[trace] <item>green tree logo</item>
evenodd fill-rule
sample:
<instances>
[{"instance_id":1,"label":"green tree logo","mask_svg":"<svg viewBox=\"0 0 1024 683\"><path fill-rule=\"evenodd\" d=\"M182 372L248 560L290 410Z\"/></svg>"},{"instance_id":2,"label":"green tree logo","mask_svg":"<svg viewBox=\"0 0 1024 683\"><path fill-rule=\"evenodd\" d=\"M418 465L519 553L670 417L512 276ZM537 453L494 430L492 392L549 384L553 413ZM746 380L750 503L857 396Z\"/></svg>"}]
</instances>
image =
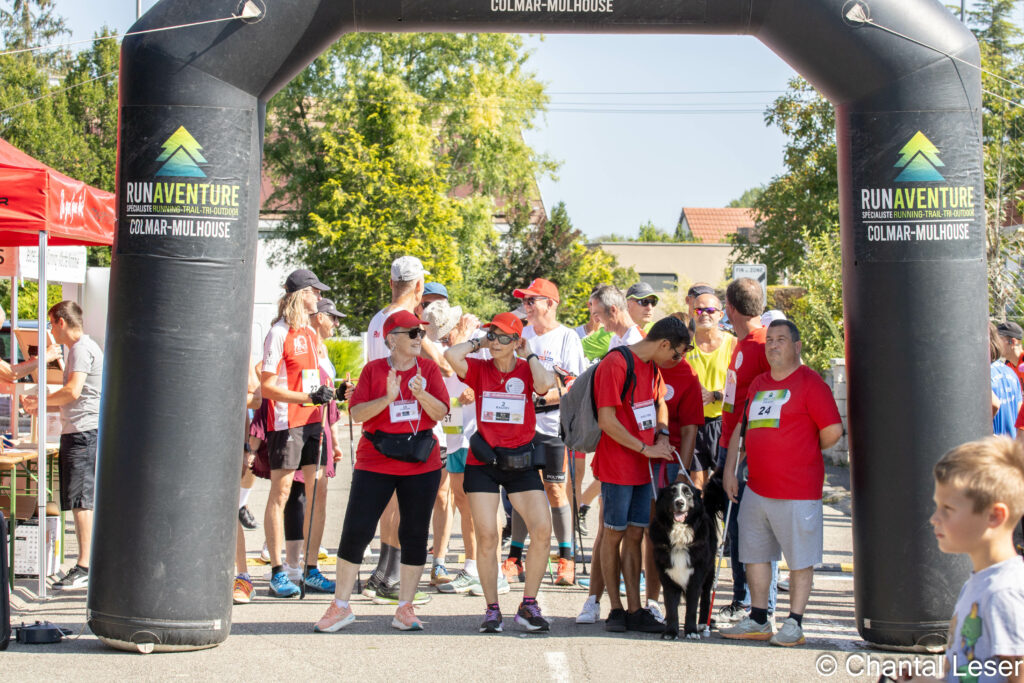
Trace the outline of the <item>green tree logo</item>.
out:
<instances>
[{"instance_id":1,"label":"green tree logo","mask_svg":"<svg viewBox=\"0 0 1024 683\"><path fill-rule=\"evenodd\" d=\"M903 147L900 151L900 159L894 164L894 168L903 168L902 172L896 177L895 182L902 182L943 181L944 177L938 172L937 167L945 166L938 156L939 149L919 130Z\"/></svg>"},{"instance_id":2,"label":"green tree logo","mask_svg":"<svg viewBox=\"0 0 1024 683\"><path fill-rule=\"evenodd\" d=\"M162 146L163 152L157 157L156 162L166 162L154 175L159 176L200 177L205 178L206 174L199 168L198 163L208 163L201 153L202 146L195 139L184 127L180 126L167 140Z\"/></svg>"}]
</instances>

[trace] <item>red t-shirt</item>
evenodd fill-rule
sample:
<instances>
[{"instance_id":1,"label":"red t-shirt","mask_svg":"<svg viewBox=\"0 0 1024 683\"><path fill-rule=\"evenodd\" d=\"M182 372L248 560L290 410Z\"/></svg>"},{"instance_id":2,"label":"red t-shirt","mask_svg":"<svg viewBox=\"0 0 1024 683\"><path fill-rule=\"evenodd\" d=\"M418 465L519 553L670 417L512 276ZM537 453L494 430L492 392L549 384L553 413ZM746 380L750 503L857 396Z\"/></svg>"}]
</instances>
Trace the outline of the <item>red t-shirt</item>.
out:
<instances>
[{"instance_id":1,"label":"red t-shirt","mask_svg":"<svg viewBox=\"0 0 1024 683\"><path fill-rule=\"evenodd\" d=\"M802 365L783 380L775 381L769 372L758 376L749 386L748 423L745 442L749 469L748 486L762 497L790 500L812 500L821 498L824 478L824 463L819 440L820 429L842 422L831 390L815 371Z\"/></svg>"},{"instance_id":2,"label":"red t-shirt","mask_svg":"<svg viewBox=\"0 0 1024 683\"><path fill-rule=\"evenodd\" d=\"M765 353L765 340L767 328L762 327L753 330L735 345L727 374L723 403L721 445L727 447L748 395L748 388L753 379L761 374L770 370Z\"/></svg>"},{"instance_id":3,"label":"red t-shirt","mask_svg":"<svg viewBox=\"0 0 1024 683\"><path fill-rule=\"evenodd\" d=\"M1024 355L1023 353L1016 364L1009 361L1006 361L1007 366L1011 368L1017 376L1021 383L1023 390L1024 388Z\"/></svg>"},{"instance_id":4,"label":"red t-shirt","mask_svg":"<svg viewBox=\"0 0 1024 683\"><path fill-rule=\"evenodd\" d=\"M1024 429L1024 402L1022 402L1016 421L1015 426L1018 430Z\"/></svg>"},{"instance_id":5,"label":"red t-shirt","mask_svg":"<svg viewBox=\"0 0 1024 683\"><path fill-rule=\"evenodd\" d=\"M426 383L427 392L447 406L451 403L438 366L431 359L417 358L417 364L407 370L398 371L400 396L377 415L363 422L362 427L365 432L410 433L433 429L436 423L413 397L408 384L417 375L417 366ZM364 435L358 442L355 468L384 474L413 475L434 471L441 467L439 445L435 446L428 460L421 464L402 462L385 456L376 450L371 442ZM390 367L388 357L369 362L363 369L350 402L352 406L378 399L386 394L386 382ZM412 408L418 408L419 417L409 420L392 421L392 412L400 413L400 403L411 400L415 404L404 404Z\"/></svg>"},{"instance_id":6,"label":"red t-shirt","mask_svg":"<svg viewBox=\"0 0 1024 683\"><path fill-rule=\"evenodd\" d=\"M700 382L695 372L686 360L682 359L677 365L671 368L659 368L666 387L665 399L669 415L670 444L678 450L681 441L680 430L685 425L704 425L704 413Z\"/></svg>"},{"instance_id":7,"label":"red t-shirt","mask_svg":"<svg viewBox=\"0 0 1024 683\"><path fill-rule=\"evenodd\" d=\"M536 416L532 400L533 378L528 362L517 358L515 368L509 373L503 373L497 370L492 359L485 360L466 358L468 370L463 382L473 390L476 396L477 429L486 442L493 447L516 448L532 441L536 432ZM469 450L467 465L483 465ZM505 406L511 410L503 418L502 413ZM485 392L495 394L487 397Z\"/></svg>"},{"instance_id":8,"label":"red t-shirt","mask_svg":"<svg viewBox=\"0 0 1024 683\"><path fill-rule=\"evenodd\" d=\"M593 383L595 404L598 409L611 406L616 407L616 418L633 435L648 445L653 445L655 438L657 401L665 395L665 387L657 367L652 363L644 363L633 353L635 382L624 403L619 397L626 380L626 359L617 351L608 355L599 365L595 372ZM640 485L650 482L648 458L644 455L624 447L605 434L602 434L592 464L594 475L600 482L624 485ZM637 410L647 417L650 426L642 430L635 415Z\"/></svg>"}]
</instances>

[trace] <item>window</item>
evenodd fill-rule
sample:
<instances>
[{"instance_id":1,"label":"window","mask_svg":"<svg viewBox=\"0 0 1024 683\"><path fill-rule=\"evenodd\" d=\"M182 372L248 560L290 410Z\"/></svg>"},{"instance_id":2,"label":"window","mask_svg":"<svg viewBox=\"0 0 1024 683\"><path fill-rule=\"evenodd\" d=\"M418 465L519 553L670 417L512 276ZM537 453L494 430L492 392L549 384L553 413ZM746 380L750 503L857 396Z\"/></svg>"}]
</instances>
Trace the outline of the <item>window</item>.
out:
<instances>
[{"instance_id":1,"label":"window","mask_svg":"<svg viewBox=\"0 0 1024 683\"><path fill-rule=\"evenodd\" d=\"M673 290L677 287L678 277L676 273L640 273L639 276L641 282L648 284L656 291L668 291Z\"/></svg>"}]
</instances>

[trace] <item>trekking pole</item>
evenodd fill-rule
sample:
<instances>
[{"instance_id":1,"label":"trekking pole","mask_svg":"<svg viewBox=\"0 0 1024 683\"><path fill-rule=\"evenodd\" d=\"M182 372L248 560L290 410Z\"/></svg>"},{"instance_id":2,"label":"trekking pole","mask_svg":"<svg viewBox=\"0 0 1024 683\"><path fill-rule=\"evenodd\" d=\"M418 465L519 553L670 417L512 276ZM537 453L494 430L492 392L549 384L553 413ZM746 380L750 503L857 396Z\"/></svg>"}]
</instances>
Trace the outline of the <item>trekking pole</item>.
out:
<instances>
[{"instance_id":1,"label":"trekking pole","mask_svg":"<svg viewBox=\"0 0 1024 683\"><path fill-rule=\"evenodd\" d=\"M577 548L579 549L580 557L585 557L584 552L584 541L582 531L579 524L579 514L578 503L576 493L576 479L575 470L576 452L570 449L569 452L570 466L570 477L572 489L573 525L573 557L575 562ZM589 575L585 561L582 561L583 568L582 575Z\"/></svg>"},{"instance_id":2,"label":"trekking pole","mask_svg":"<svg viewBox=\"0 0 1024 683\"><path fill-rule=\"evenodd\" d=\"M321 461L324 455L323 449L324 443L324 431L326 427L326 415L329 401L321 406L321 433L318 440L317 456L316 461L312 499L306 512L307 524L305 539L306 540L303 561L307 567L303 568L300 586L300 600L305 598L305 582L307 571L312 527L315 514L315 506L320 473Z\"/></svg>"},{"instance_id":3,"label":"trekking pole","mask_svg":"<svg viewBox=\"0 0 1024 683\"><path fill-rule=\"evenodd\" d=\"M723 528L723 538L717 549L716 558L715 574L712 586L710 606L707 625L709 629L712 616L714 612L714 606L725 544L728 539L730 517L734 503L729 498ZM744 455L744 444L747 425L746 415L747 407L745 405L742 419L740 435L738 445L736 463L734 469L734 476L738 478L741 459ZM724 489L724 476L723 478L723 491Z\"/></svg>"},{"instance_id":4,"label":"trekking pole","mask_svg":"<svg viewBox=\"0 0 1024 683\"><path fill-rule=\"evenodd\" d=\"M346 398L346 412L348 416L348 424L350 441L349 445L350 459L351 469L354 473L355 457L355 444L353 420L351 414L351 406ZM361 563L357 568L357 576L354 588L354 592L358 594L362 592L361 571ZM347 371L345 382L346 389L351 383L350 373Z\"/></svg>"}]
</instances>

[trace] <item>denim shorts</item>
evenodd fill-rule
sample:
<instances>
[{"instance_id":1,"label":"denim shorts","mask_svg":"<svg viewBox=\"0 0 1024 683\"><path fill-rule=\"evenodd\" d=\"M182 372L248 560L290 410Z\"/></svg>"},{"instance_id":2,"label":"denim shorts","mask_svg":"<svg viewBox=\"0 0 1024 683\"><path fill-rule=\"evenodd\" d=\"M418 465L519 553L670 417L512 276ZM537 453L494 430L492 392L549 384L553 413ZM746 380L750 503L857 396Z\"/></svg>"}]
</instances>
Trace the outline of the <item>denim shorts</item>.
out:
<instances>
[{"instance_id":1,"label":"denim shorts","mask_svg":"<svg viewBox=\"0 0 1024 683\"><path fill-rule=\"evenodd\" d=\"M620 485L601 482L601 493L603 501L603 520L604 526L616 531L623 531L629 526L633 526L645 528L649 525L652 491L649 483L638 485Z\"/></svg>"}]
</instances>

